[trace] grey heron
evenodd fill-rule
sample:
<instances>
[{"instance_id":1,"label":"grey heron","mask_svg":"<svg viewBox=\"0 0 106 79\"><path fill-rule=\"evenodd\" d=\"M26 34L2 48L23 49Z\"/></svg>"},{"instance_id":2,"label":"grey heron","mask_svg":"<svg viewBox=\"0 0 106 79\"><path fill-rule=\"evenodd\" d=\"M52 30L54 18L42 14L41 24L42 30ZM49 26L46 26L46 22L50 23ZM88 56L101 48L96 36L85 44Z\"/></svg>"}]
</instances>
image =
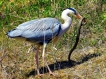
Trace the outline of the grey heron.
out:
<instances>
[{"instance_id":1,"label":"grey heron","mask_svg":"<svg viewBox=\"0 0 106 79\"><path fill-rule=\"evenodd\" d=\"M37 70L37 74L40 75L39 68L39 64L38 55L40 46L44 45L43 46L42 58L44 59L45 64L47 67L50 74L53 74L53 72L51 71L45 58L45 49L47 44L51 41L53 41L53 44L55 44L60 38L70 27L72 23L72 18L68 15L70 14L74 15L79 19L83 18L82 17L76 10L77 9L72 8L68 8L64 10L63 11L61 17L64 21L64 23L63 24L58 21L57 19L48 17L49 18L42 18L29 21L23 23L19 25L19 26L12 30L8 32L7 31L7 35L11 38L24 38L24 40L35 43L37 44L35 58L36 58Z\"/></svg>"}]
</instances>

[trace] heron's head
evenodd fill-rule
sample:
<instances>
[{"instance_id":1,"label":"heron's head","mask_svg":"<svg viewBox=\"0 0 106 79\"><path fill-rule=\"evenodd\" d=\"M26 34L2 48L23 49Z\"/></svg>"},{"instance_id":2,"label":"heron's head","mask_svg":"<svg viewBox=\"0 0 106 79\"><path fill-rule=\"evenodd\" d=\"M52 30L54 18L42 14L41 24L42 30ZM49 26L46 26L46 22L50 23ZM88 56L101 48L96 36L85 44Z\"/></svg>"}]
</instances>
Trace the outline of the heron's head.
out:
<instances>
[{"instance_id":1,"label":"heron's head","mask_svg":"<svg viewBox=\"0 0 106 79\"><path fill-rule=\"evenodd\" d=\"M79 19L83 18L82 17L76 10L77 9L71 8L67 8L69 9L66 9L62 12L69 15L72 14L73 14Z\"/></svg>"}]
</instances>

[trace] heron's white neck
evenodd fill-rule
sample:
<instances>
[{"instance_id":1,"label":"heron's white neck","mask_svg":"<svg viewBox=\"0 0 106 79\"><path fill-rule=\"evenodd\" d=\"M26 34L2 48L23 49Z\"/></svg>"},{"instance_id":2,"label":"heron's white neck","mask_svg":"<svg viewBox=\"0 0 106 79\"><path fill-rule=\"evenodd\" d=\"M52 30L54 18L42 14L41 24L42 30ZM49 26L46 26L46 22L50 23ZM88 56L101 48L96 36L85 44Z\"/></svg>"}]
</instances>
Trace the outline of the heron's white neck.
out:
<instances>
[{"instance_id":1,"label":"heron's white neck","mask_svg":"<svg viewBox=\"0 0 106 79\"><path fill-rule=\"evenodd\" d=\"M72 22L72 19L67 15L69 14L73 14L73 11L67 10L67 9L63 11L61 17L64 21L64 24L62 24L63 26L61 27L65 28L69 28Z\"/></svg>"},{"instance_id":2,"label":"heron's white neck","mask_svg":"<svg viewBox=\"0 0 106 79\"><path fill-rule=\"evenodd\" d=\"M73 11L70 11L66 9L66 10L63 11L61 17L64 21L64 22L61 26L61 30L59 36L61 36L70 28L72 21L72 19L67 15L69 14L73 14Z\"/></svg>"}]
</instances>

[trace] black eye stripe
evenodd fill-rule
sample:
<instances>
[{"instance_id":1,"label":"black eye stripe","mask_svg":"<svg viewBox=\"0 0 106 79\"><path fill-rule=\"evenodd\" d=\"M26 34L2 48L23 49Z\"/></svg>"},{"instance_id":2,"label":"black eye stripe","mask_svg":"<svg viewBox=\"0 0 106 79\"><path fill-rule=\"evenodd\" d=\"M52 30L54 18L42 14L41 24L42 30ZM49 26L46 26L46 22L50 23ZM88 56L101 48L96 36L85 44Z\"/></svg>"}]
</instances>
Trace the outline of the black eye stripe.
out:
<instances>
[{"instance_id":1,"label":"black eye stripe","mask_svg":"<svg viewBox=\"0 0 106 79\"><path fill-rule=\"evenodd\" d=\"M75 9L71 8L67 8L70 10L74 11L75 15L77 13Z\"/></svg>"}]
</instances>

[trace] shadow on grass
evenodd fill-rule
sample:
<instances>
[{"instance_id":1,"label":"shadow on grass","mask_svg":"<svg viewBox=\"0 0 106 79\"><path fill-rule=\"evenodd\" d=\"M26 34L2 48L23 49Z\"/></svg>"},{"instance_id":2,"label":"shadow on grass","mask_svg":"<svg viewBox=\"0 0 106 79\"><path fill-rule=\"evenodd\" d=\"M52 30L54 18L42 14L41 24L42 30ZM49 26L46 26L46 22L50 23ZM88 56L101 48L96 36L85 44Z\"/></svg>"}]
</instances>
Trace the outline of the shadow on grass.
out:
<instances>
[{"instance_id":1,"label":"shadow on grass","mask_svg":"<svg viewBox=\"0 0 106 79\"><path fill-rule=\"evenodd\" d=\"M89 59L102 55L100 54L89 54L87 55L81 59L81 60L77 62L72 60L70 62L66 61L60 61L49 65L50 69L53 71L62 69L69 68L73 67L73 66L81 64L89 60ZM34 68L32 71L27 74L26 73L26 77L28 77L32 76L37 75L37 72ZM48 73L48 69L45 67L41 67L40 69L40 73L43 74L44 73Z\"/></svg>"}]
</instances>

